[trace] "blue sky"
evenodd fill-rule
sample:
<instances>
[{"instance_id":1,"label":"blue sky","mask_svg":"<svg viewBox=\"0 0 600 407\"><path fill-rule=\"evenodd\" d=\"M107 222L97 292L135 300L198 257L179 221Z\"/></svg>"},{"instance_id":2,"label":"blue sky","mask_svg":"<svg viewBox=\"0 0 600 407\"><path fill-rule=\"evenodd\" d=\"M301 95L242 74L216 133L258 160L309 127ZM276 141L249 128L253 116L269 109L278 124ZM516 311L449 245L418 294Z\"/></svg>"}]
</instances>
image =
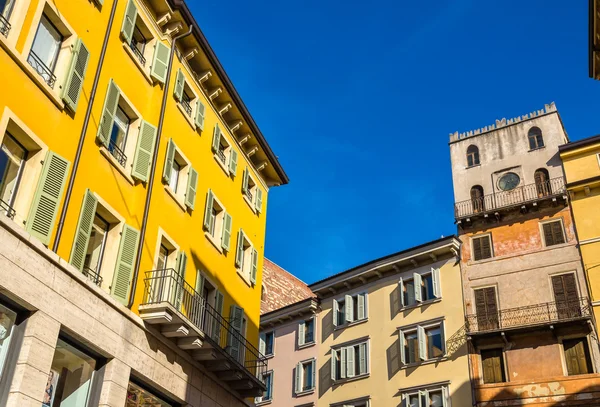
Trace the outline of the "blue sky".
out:
<instances>
[{"instance_id":1,"label":"blue sky","mask_svg":"<svg viewBox=\"0 0 600 407\"><path fill-rule=\"evenodd\" d=\"M536 0L516 1L438 0L434 2L395 0L306 0L300 1L194 0L192 5L196 18L251 112L290 177L291 184L270 190L265 255L308 283L390 253L454 233L452 186L447 134L490 125L497 118L518 116L542 108L545 104L555 100L571 141L600 133L600 83L588 78L587 41L587 1Z\"/></svg>"}]
</instances>

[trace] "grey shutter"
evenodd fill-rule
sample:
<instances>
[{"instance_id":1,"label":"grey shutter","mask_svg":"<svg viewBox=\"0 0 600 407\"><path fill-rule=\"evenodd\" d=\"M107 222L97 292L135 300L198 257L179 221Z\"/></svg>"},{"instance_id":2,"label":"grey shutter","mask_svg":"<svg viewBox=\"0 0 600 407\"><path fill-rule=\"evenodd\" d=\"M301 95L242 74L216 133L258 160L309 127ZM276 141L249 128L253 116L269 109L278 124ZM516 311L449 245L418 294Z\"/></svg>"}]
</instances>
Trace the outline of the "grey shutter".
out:
<instances>
[{"instance_id":1,"label":"grey shutter","mask_svg":"<svg viewBox=\"0 0 600 407\"><path fill-rule=\"evenodd\" d=\"M302 363L299 362L296 366L295 373L295 393L298 394L302 392L302 388L303 368Z\"/></svg>"},{"instance_id":2,"label":"grey shutter","mask_svg":"<svg viewBox=\"0 0 600 407\"><path fill-rule=\"evenodd\" d=\"M406 365L405 339L404 332L401 330L399 330L399 334L400 352L400 358L402 365Z\"/></svg>"},{"instance_id":3,"label":"grey shutter","mask_svg":"<svg viewBox=\"0 0 600 407\"><path fill-rule=\"evenodd\" d=\"M230 249L231 232L232 224L232 218L230 214L226 213L225 212L224 216L222 237L221 246L225 251L229 251Z\"/></svg>"},{"instance_id":4,"label":"grey shutter","mask_svg":"<svg viewBox=\"0 0 600 407\"><path fill-rule=\"evenodd\" d=\"M252 284L256 284L257 274L258 253L255 249L252 250L251 267L250 280Z\"/></svg>"},{"instance_id":5,"label":"grey shutter","mask_svg":"<svg viewBox=\"0 0 600 407\"><path fill-rule=\"evenodd\" d=\"M198 179L198 173L195 169L190 166L190 169L188 175L188 181L186 190L185 203L186 206L193 210L195 205L197 185Z\"/></svg>"},{"instance_id":6,"label":"grey shutter","mask_svg":"<svg viewBox=\"0 0 600 407\"><path fill-rule=\"evenodd\" d=\"M122 37L127 44L131 43L135 27L135 23L137 18L137 9L133 1L134 0L129 0L126 10L121 30Z\"/></svg>"},{"instance_id":7,"label":"grey shutter","mask_svg":"<svg viewBox=\"0 0 600 407\"><path fill-rule=\"evenodd\" d=\"M26 229L28 233L37 238L45 245L49 245L50 237L52 232L70 165L70 162L52 151L48 151L44 160L41 174L34 197L33 198L26 223Z\"/></svg>"},{"instance_id":8,"label":"grey shutter","mask_svg":"<svg viewBox=\"0 0 600 407\"><path fill-rule=\"evenodd\" d=\"M365 309L365 300L366 294L358 294L357 299L357 307L358 305L357 314L358 320L361 320L366 318Z\"/></svg>"},{"instance_id":9,"label":"grey shutter","mask_svg":"<svg viewBox=\"0 0 600 407\"><path fill-rule=\"evenodd\" d=\"M335 300L333 300L333 313L332 315L333 325L336 326L339 324L338 318L339 308L338 302Z\"/></svg>"},{"instance_id":10,"label":"grey shutter","mask_svg":"<svg viewBox=\"0 0 600 407\"><path fill-rule=\"evenodd\" d=\"M259 336L259 354L261 355L265 355L266 353L266 334L264 333L260 333Z\"/></svg>"},{"instance_id":11,"label":"grey shutter","mask_svg":"<svg viewBox=\"0 0 600 407\"><path fill-rule=\"evenodd\" d=\"M211 147L213 152L215 153L219 150L221 133L218 123L214 127L213 131L213 135L212 146Z\"/></svg>"},{"instance_id":12,"label":"grey shutter","mask_svg":"<svg viewBox=\"0 0 600 407\"><path fill-rule=\"evenodd\" d=\"M236 150L232 147L231 149L229 161L229 171L231 175L235 176L237 171L237 166L238 154Z\"/></svg>"},{"instance_id":13,"label":"grey shutter","mask_svg":"<svg viewBox=\"0 0 600 407\"><path fill-rule=\"evenodd\" d=\"M418 302L422 302L422 280L421 275L417 273L413 273L415 300Z\"/></svg>"},{"instance_id":14,"label":"grey shutter","mask_svg":"<svg viewBox=\"0 0 600 407\"><path fill-rule=\"evenodd\" d=\"M241 347L242 325L244 310L236 305L231 305L230 312L230 321L231 326L237 333L230 332L228 340L228 352L234 359L239 361L241 353Z\"/></svg>"},{"instance_id":15,"label":"grey shutter","mask_svg":"<svg viewBox=\"0 0 600 407\"><path fill-rule=\"evenodd\" d=\"M84 264L86 254L97 205L97 200L90 190L86 190L76 230L75 238L73 244L69 262L80 271L82 271Z\"/></svg>"},{"instance_id":16,"label":"grey shutter","mask_svg":"<svg viewBox=\"0 0 600 407\"><path fill-rule=\"evenodd\" d=\"M403 280L404 279L400 278L398 283L398 287L400 299L400 304L401 302L402 307L404 307L408 304L405 304L404 287Z\"/></svg>"},{"instance_id":17,"label":"grey shutter","mask_svg":"<svg viewBox=\"0 0 600 407\"><path fill-rule=\"evenodd\" d=\"M351 346L346 348L346 355L347 373L347 377L350 378L355 376L355 356L354 347Z\"/></svg>"},{"instance_id":18,"label":"grey shutter","mask_svg":"<svg viewBox=\"0 0 600 407\"><path fill-rule=\"evenodd\" d=\"M298 346L301 346L305 344L305 330L306 326L305 325L305 321L301 321L298 326Z\"/></svg>"},{"instance_id":19,"label":"grey shutter","mask_svg":"<svg viewBox=\"0 0 600 407\"><path fill-rule=\"evenodd\" d=\"M211 338L218 344L222 347L222 343L220 341L221 326L220 319L222 318L223 310L224 296L220 291L216 290L215 297L215 306L214 308L218 315L211 315L212 320L211 333Z\"/></svg>"},{"instance_id":20,"label":"grey shutter","mask_svg":"<svg viewBox=\"0 0 600 407\"><path fill-rule=\"evenodd\" d=\"M209 189L207 193L206 200L204 218L204 223L203 225L206 230L209 231L211 230L211 220L213 205L213 200L214 200L212 191Z\"/></svg>"},{"instance_id":21,"label":"grey shutter","mask_svg":"<svg viewBox=\"0 0 600 407\"><path fill-rule=\"evenodd\" d=\"M438 268L432 269L433 293L434 297L437 298L441 298L441 286L440 273L440 269Z\"/></svg>"},{"instance_id":22,"label":"grey shutter","mask_svg":"<svg viewBox=\"0 0 600 407\"><path fill-rule=\"evenodd\" d=\"M417 326L418 345L419 349L419 355L420 359L424 361L427 360L427 353L426 336L424 328L420 326Z\"/></svg>"},{"instance_id":23,"label":"grey shutter","mask_svg":"<svg viewBox=\"0 0 600 407\"><path fill-rule=\"evenodd\" d=\"M447 386L443 386L442 389L442 407L447 407L448 403L448 394L449 390Z\"/></svg>"},{"instance_id":24,"label":"grey shutter","mask_svg":"<svg viewBox=\"0 0 600 407\"><path fill-rule=\"evenodd\" d=\"M316 386L316 361L314 358L311 362L312 372L312 378L311 389L314 389Z\"/></svg>"},{"instance_id":25,"label":"grey shutter","mask_svg":"<svg viewBox=\"0 0 600 407\"><path fill-rule=\"evenodd\" d=\"M151 69L151 76L157 81L164 84L166 77L167 70L170 60L170 51L169 47L165 45L161 42L157 41Z\"/></svg>"},{"instance_id":26,"label":"grey shutter","mask_svg":"<svg viewBox=\"0 0 600 407\"><path fill-rule=\"evenodd\" d=\"M255 207L258 213L262 212L262 198L263 194L262 190L258 187L257 186L256 192L256 196Z\"/></svg>"},{"instance_id":27,"label":"grey shutter","mask_svg":"<svg viewBox=\"0 0 600 407\"><path fill-rule=\"evenodd\" d=\"M361 343L359 346L359 370L360 374L366 374L367 372L367 343Z\"/></svg>"},{"instance_id":28,"label":"grey shutter","mask_svg":"<svg viewBox=\"0 0 600 407\"><path fill-rule=\"evenodd\" d=\"M242 193L245 194L248 189L248 179L249 175L248 170L249 169L245 168L243 173L242 186Z\"/></svg>"},{"instance_id":29,"label":"grey shutter","mask_svg":"<svg viewBox=\"0 0 600 407\"><path fill-rule=\"evenodd\" d=\"M242 268L243 266L243 251L244 253L243 242L244 238L243 237L243 233L241 229L238 231L237 242L237 246L235 262L235 266L238 268Z\"/></svg>"},{"instance_id":30,"label":"grey shutter","mask_svg":"<svg viewBox=\"0 0 600 407\"><path fill-rule=\"evenodd\" d=\"M334 381L337 379L337 360L338 356L337 353L339 353L335 350L332 350L331 353L331 380Z\"/></svg>"},{"instance_id":31,"label":"grey shutter","mask_svg":"<svg viewBox=\"0 0 600 407\"><path fill-rule=\"evenodd\" d=\"M345 322L353 322L354 310L354 306L352 296L348 295L345 295Z\"/></svg>"},{"instance_id":32,"label":"grey shutter","mask_svg":"<svg viewBox=\"0 0 600 407\"><path fill-rule=\"evenodd\" d=\"M131 282L135 265L136 257L139 241L140 232L128 225L124 225L121 235L121 240L118 254L116 267L111 286L111 295L124 305L128 304L130 287Z\"/></svg>"},{"instance_id":33,"label":"grey shutter","mask_svg":"<svg viewBox=\"0 0 600 407\"><path fill-rule=\"evenodd\" d=\"M132 176L143 182L147 182L148 178L156 141L157 129L152 125L146 121L142 121L139 132L132 170Z\"/></svg>"},{"instance_id":34,"label":"grey shutter","mask_svg":"<svg viewBox=\"0 0 600 407\"><path fill-rule=\"evenodd\" d=\"M101 144L108 148L111 134L114 122L114 117L116 113L120 96L120 89L111 78L109 84L101 118L100 119L100 124L98 130L97 137Z\"/></svg>"},{"instance_id":35,"label":"grey shutter","mask_svg":"<svg viewBox=\"0 0 600 407\"><path fill-rule=\"evenodd\" d=\"M71 64L64 87L62 91L62 98L69 109L74 112L76 111L80 97L90 55L89 51L84 44L81 39L77 39L74 49Z\"/></svg>"},{"instance_id":36,"label":"grey shutter","mask_svg":"<svg viewBox=\"0 0 600 407\"><path fill-rule=\"evenodd\" d=\"M344 347L339 350L340 354L340 378L344 379L345 377L346 379L347 368L346 355L347 357L346 351L346 347L345 349Z\"/></svg>"},{"instance_id":37,"label":"grey shutter","mask_svg":"<svg viewBox=\"0 0 600 407\"><path fill-rule=\"evenodd\" d=\"M175 280L172 282L174 290L173 289L174 296L172 304L174 305L176 309L180 310L183 295L186 269L187 267L187 257L186 252L180 249L177 256L176 267L176 272L175 276L173 276Z\"/></svg>"},{"instance_id":38,"label":"grey shutter","mask_svg":"<svg viewBox=\"0 0 600 407\"><path fill-rule=\"evenodd\" d=\"M201 271L197 269L197 274L196 281L195 290L203 299L204 292L205 278ZM204 299L207 300L209 299Z\"/></svg>"},{"instance_id":39,"label":"grey shutter","mask_svg":"<svg viewBox=\"0 0 600 407\"><path fill-rule=\"evenodd\" d=\"M169 139L166 153L164 166L163 171L163 180L167 185L170 181L170 178L173 165L176 147L172 139Z\"/></svg>"},{"instance_id":40,"label":"grey shutter","mask_svg":"<svg viewBox=\"0 0 600 407\"><path fill-rule=\"evenodd\" d=\"M204 128L205 117L206 109L205 105L201 102L199 98L198 98L196 106L195 125L201 130L205 129Z\"/></svg>"},{"instance_id":41,"label":"grey shutter","mask_svg":"<svg viewBox=\"0 0 600 407\"><path fill-rule=\"evenodd\" d=\"M440 334L441 338L442 352L445 357L446 354L446 350L445 331L445 321L442 321L440 325Z\"/></svg>"},{"instance_id":42,"label":"grey shutter","mask_svg":"<svg viewBox=\"0 0 600 407\"><path fill-rule=\"evenodd\" d=\"M181 69L178 69L177 75L176 76L176 80L174 88L174 96L177 101L177 102L181 102L184 90L185 84L185 77Z\"/></svg>"}]
</instances>

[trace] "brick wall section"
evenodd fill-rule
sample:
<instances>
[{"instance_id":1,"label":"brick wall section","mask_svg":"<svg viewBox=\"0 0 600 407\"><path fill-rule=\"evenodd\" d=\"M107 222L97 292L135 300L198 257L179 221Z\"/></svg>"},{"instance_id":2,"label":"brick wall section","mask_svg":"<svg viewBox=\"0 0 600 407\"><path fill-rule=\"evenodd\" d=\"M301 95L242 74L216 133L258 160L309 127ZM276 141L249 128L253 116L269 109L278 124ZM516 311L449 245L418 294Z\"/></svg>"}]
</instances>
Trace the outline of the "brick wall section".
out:
<instances>
[{"instance_id":1,"label":"brick wall section","mask_svg":"<svg viewBox=\"0 0 600 407\"><path fill-rule=\"evenodd\" d=\"M314 296L312 292L305 283L294 276L290 273L271 261L265 258L263 268L263 285L264 293L261 303L261 315L283 307Z\"/></svg>"}]
</instances>

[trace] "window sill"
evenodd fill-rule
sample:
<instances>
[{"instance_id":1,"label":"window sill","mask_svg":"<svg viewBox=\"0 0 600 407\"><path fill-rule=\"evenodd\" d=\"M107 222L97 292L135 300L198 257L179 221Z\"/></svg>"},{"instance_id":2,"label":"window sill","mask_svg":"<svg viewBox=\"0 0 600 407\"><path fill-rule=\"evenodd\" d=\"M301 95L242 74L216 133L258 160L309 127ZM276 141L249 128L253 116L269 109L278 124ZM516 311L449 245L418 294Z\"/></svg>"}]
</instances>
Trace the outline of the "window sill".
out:
<instances>
[{"instance_id":1,"label":"window sill","mask_svg":"<svg viewBox=\"0 0 600 407\"><path fill-rule=\"evenodd\" d=\"M312 389L303 391L298 393L295 393L295 397L300 397L312 394L316 391L315 390L313 387Z\"/></svg>"},{"instance_id":2,"label":"window sill","mask_svg":"<svg viewBox=\"0 0 600 407\"><path fill-rule=\"evenodd\" d=\"M481 167L481 164L475 164L477 165L467 166L466 165L465 169L469 169L479 167Z\"/></svg>"},{"instance_id":3,"label":"window sill","mask_svg":"<svg viewBox=\"0 0 600 407\"><path fill-rule=\"evenodd\" d=\"M356 376L349 378L345 378L333 380L335 385L340 385L345 383L363 379L370 377L370 373L365 373L367 374L364 374Z\"/></svg>"},{"instance_id":4,"label":"window sill","mask_svg":"<svg viewBox=\"0 0 600 407\"><path fill-rule=\"evenodd\" d=\"M143 66L131 49L129 45L123 42L122 45L126 52L131 58L137 67L141 72L148 83L152 86L154 85L154 82L152 78L144 65Z\"/></svg>"},{"instance_id":5,"label":"window sill","mask_svg":"<svg viewBox=\"0 0 600 407\"><path fill-rule=\"evenodd\" d=\"M316 345L316 343L315 341L311 341L313 342L302 344L304 345L298 345L298 348L299 350L312 347Z\"/></svg>"},{"instance_id":6,"label":"window sill","mask_svg":"<svg viewBox=\"0 0 600 407\"><path fill-rule=\"evenodd\" d=\"M169 196L175 201L180 208L181 210L186 211L186 206L184 202L178 197L174 191L172 191L171 187L167 185L164 185L164 187Z\"/></svg>"},{"instance_id":7,"label":"window sill","mask_svg":"<svg viewBox=\"0 0 600 407\"><path fill-rule=\"evenodd\" d=\"M264 355L263 355L265 359L270 359L274 358L275 354L273 353L274 354Z\"/></svg>"},{"instance_id":8,"label":"window sill","mask_svg":"<svg viewBox=\"0 0 600 407\"><path fill-rule=\"evenodd\" d=\"M262 406L271 404L273 400L271 398L270 400L262 401L255 404L255 406Z\"/></svg>"},{"instance_id":9,"label":"window sill","mask_svg":"<svg viewBox=\"0 0 600 407\"><path fill-rule=\"evenodd\" d=\"M424 301L406 306L405 306L399 309L402 311L414 309L419 307L422 306L431 304L441 302L442 298L434 298L436 299L428 300Z\"/></svg>"},{"instance_id":10,"label":"window sill","mask_svg":"<svg viewBox=\"0 0 600 407\"><path fill-rule=\"evenodd\" d=\"M369 318L367 316L367 318L357 321L355 321L334 327L334 330L339 330L354 326L364 323L368 322Z\"/></svg>"},{"instance_id":11,"label":"window sill","mask_svg":"<svg viewBox=\"0 0 600 407\"><path fill-rule=\"evenodd\" d=\"M128 174L127 173L126 169L122 166L120 164L107 149L103 146L101 146L100 149L101 154L107 159L112 166L116 168L119 173L132 185L135 185L135 182L133 178Z\"/></svg>"},{"instance_id":12,"label":"window sill","mask_svg":"<svg viewBox=\"0 0 600 407\"><path fill-rule=\"evenodd\" d=\"M248 286L252 288L254 286L251 282L249 278L245 275L241 269L237 268L236 269L237 273Z\"/></svg>"},{"instance_id":13,"label":"window sill","mask_svg":"<svg viewBox=\"0 0 600 407\"><path fill-rule=\"evenodd\" d=\"M222 254L223 252L223 250L220 243L218 243L215 237L206 231L204 232L205 236L215 248L218 252Z\"/></svg>"},{"instance_id":14,"label":"window sill","mask_svg":"<svg viewBox=\"0 0 600 407\"><path fill-rule=\"evenodd\" d=\"M213 156L218 164L225 173L228 178L230 174L230 173L228 168L226 166L220 159L216 153Z\"/></svg>"},{"instance_id":15,"label":"window sill","mask_svg":"<svg viewBox=\"0 0 600 407\"><path fill-rule=\"evenodd\" d=\"M543 146L541 147L540 147L528 150L528 152L532 152L545 149L547 147Z\"/></svg>"},{"instance_id":16,"label":"window sill","mask_svg":"<svg viewBox=\"0 0 600 407\"><path fill-rule=\"evenodd\" d=\"M193 122L191 117L190 117L182 106L181 103L177 102L177 106L180 111L188 123L192 128L195 132L196 128L195 123Z\"/></svg>"},{"instance_id":17,"label":"window sill","mask_svg":"<svg viewBox=\"0 0 600 407\"><path fill-rule=\"evenodd\" d=\"M414 367L416 367L429 364L442 362L447 360L449 359L445 356L436 358L432 359L429 359L425 361L422 361L410 363L404 365L399 368L401 369L406 369Z\"/></svg>"},{"instance_id":18,"label":"window sill","mask_svg":"<svg viewBox=\"0 0 600 407\"><path fill-rule=\"evenodd\" d=\"M246 202L252 211L252 212L256 213L256 209L255 206L250 200L245 193L244 195L243 193L243 197Z\"/></svg>"}]
</instances>

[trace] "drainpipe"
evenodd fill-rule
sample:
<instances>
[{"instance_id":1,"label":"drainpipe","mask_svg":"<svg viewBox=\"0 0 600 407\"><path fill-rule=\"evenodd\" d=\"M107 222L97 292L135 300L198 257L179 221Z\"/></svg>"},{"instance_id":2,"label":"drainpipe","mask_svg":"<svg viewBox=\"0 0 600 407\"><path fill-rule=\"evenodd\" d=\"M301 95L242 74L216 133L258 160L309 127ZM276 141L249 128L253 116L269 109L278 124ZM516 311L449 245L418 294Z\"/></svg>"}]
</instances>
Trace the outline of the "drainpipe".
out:
<instances>
[{"instance_id":1,"label":"drainpipe","mask_svg":"<svg viewBox=\"0 0 600 407\"><path fill-rule=\"evenodd\" d=\"M113 3L105 36L90 96L76 153L72 170L66 192L65 201L59 219L55 240L52 248L53 252L57 252L60 241L67 212L70 201L79 163L80 161L85 137L88 127L101 73L108 45L110 34L114 20L118 0L114 0Z\"/></svg>"},{"instance_id":2,"label":"drainpipe","mask_svg":"<svg viewBox=\"0 0 600 407\"><path fill-rule=\"evenodd\" d=\"M169 91L169 87L172 70L174 55L175 57L176 41L191 34L193 30L194 26L191 24L187 32L173 38L172 45L170 52L170 62L167 71L159 120L157 131L156 142L153 155L153 160L151 165L150 174L147 185L148 189L145 204L140 233L140 240L137 252L134 272L129 295L129 301L127 307L130 308L133 306L135 291L139 274L140 264L143 251L143 247L146 230L155 174L156 170L156 165L160 143Z\"/></svg>"}]
</instances>

